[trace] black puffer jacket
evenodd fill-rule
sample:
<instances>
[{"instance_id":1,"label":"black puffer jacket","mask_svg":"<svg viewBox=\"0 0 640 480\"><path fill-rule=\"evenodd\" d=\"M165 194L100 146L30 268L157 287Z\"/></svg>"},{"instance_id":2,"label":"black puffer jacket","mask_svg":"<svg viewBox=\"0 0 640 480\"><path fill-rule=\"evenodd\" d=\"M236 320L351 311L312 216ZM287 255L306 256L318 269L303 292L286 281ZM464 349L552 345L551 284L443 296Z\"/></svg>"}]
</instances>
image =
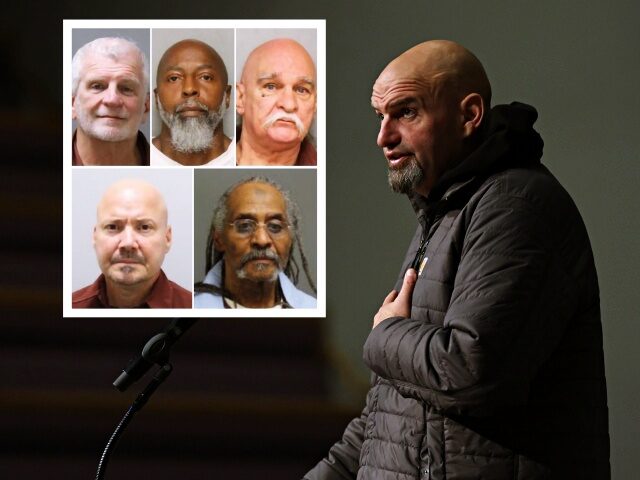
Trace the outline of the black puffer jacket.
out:
<instances>
[{"instance_id":1,"label":"black puffer jacket","mask_svg":"<svg viewBox=\"0 0 640 480\"><path fill-rule=\"evenodd\" d=\"M610 479L608 421L597 279L590 245L582 219L566 191L539 161L543 142L532 127L538 114L523 103L493 108L481 146L460 165L445 174L427 198L412 198L421 224L409 248L396 289L400 288L404 272L416 259L421 243L426 244L425 266L415 285L410 318L388 318L371 331L364 348L364 360L375 374L363 414L348 425L342 440L333 446L327 458L306 475L305 479L366 479L370 480L449 479Z\"/></svg>"}]
</instances>

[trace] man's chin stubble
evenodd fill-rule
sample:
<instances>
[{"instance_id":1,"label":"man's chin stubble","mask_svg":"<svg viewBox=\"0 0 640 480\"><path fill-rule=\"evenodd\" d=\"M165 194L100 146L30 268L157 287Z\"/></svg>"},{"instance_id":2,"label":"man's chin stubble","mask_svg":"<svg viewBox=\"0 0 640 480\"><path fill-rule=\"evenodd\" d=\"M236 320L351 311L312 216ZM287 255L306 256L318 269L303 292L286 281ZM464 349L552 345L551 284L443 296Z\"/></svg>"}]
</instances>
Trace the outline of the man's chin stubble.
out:
<instances>
[{"instance_id":1,"label":"man's chin stubble","mask_svg":"<svg viewBox=\"0 0 640 480\"><path fill-rule=\"evenodd\" d=\"M111 281L115 284L125 287L130 287L138 285L142 283L143 279L139 277L131 278L125 275L115 275L110 277Z\"/></svg>"},{"instance_id":2,"label":"man's chin stubble","mask_svg":"<svg viewBox=\"0 0 640 480\"><path fill-rule=\"evenodd\" d=\"M110 142L122 142L134 137L133 132L128 127L104 127L91 125L88 129L83 129L87 135L101 141Z\"/></svg>"},{"instance_id":3,"label":"man's chin stubble","mask_svg":"<svg viewBox=\"0 0 640 480\"><path fill-rule=\"evenodd\" d=\"M129 265L125 264L125 265L118 267L106 274L111 281L117 284L125 286L131 286L136 285L145 281L144 275L141 274L135 266L139 264L133 264Z\"/></svg>"},{"instance_id":4,"label":"man's chin stubble","mask_svg":"<svg viewBox=\"0 0 640 480\"><path fill-rule=\"evenodd\" d=\"M251 278L245 269L245 266L241 267L236 272L238 278L244 280L248 280L257 283L267 283L274 282L278 279L279 270L275 269L270 277L257 279ZM257 269L259 272L264 270L268 267L264 266L257 266Z\"/></svg>"}]
</instances>

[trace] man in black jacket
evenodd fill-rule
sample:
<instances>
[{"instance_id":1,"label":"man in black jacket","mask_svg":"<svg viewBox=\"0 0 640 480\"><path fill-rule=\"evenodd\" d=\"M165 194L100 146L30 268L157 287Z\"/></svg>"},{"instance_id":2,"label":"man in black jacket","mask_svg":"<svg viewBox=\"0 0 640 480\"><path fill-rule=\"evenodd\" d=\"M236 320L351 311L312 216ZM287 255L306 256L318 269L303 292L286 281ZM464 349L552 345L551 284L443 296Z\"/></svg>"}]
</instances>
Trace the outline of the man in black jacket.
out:
<instances>
[{"instance_id":1,"label":"man in black jacket","mask_svg":"<svg viewBox=\"0 0 640 480\"><path fill-rule=\"evenodd\" d=\"M409 50L386 66L373 87L372 104L381 121L378 142L389 164L389 183L395 191L408 194L420 222L404 262L399 280L378 311L364 349L364 361L376 373L361 416L353 420L325 459L306 475L305 479L567 479L610 479L607 406L597 278L588 237L579 213L565 190L540 162L543 142L532 126L538 115L532 107L517 103L490 108L491 88L483 67L473 53L450 41L428 41Z\"/></svg>"}]
</instances>

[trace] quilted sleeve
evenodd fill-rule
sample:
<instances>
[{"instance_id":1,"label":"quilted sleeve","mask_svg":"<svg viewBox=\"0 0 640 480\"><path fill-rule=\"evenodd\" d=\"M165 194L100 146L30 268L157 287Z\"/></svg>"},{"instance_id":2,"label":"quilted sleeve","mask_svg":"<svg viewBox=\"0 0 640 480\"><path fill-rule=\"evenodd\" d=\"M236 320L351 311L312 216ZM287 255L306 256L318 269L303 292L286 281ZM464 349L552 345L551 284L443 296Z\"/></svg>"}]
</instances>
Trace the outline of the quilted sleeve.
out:
<instances>
[{"instance_id":1,"label":"quilted sleeve","mask_svg":"<svg viewBox=\"0 0 640 480\"><path fill-rule=\"evenodd\" d=\"M366 405L360 416L353 419L347 426L341 439L331 447L327 456L305 475L303 480L355 480L359 466L359 461L364 435L364 431L369 411ZM367 397L371 395L370 391Z\"/></svg>"},{"instance_id":2,"label":"quilted sleeve","mask_svg":"<svg viewBox=\"0 0 640 480\"><path fill-rule=\"evenodd\" d=\"M493 413L497 408L525 402L530 382L540 364L550 355L565 328L569 315L566 311L571 303L570 294L558 285L571 282L564 279L554 255L549 227L545 219L530 202L517 196L494 192L479 201L468 223L450 302L442 325L435 325L422 319L396 318L386 319L370 332L364 348L364 361L375 373L392 382L401 394L424 400L439 409L453 413L483 415Z\"/></svg>"}]
</instances>

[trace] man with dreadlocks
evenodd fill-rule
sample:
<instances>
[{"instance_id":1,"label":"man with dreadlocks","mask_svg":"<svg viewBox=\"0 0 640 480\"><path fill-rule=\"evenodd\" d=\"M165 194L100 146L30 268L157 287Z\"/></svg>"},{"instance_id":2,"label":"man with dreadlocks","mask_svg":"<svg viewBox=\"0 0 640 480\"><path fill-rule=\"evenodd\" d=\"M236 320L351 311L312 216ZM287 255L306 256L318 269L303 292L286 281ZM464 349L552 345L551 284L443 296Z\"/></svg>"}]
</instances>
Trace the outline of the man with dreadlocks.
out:
<instances>
[{"instance_id":1,"label":"man with dreadlocks","mask_svg":"<svg viewBox=\"0 0 640 480\"><path fill-rule=\"evenodd\" d=\"M264 177L252 177L232 185L221 197L215 209L207 243L206 264L207 273L203 282L195 284L195 308L316 308L316 299L296 288L299 270L292 251L297 246L305 274L315 293L315 287L308 270L307 260L304 254L298 229L299 225L298 207L278 184Z\"/></svg>"}]
</instances>

